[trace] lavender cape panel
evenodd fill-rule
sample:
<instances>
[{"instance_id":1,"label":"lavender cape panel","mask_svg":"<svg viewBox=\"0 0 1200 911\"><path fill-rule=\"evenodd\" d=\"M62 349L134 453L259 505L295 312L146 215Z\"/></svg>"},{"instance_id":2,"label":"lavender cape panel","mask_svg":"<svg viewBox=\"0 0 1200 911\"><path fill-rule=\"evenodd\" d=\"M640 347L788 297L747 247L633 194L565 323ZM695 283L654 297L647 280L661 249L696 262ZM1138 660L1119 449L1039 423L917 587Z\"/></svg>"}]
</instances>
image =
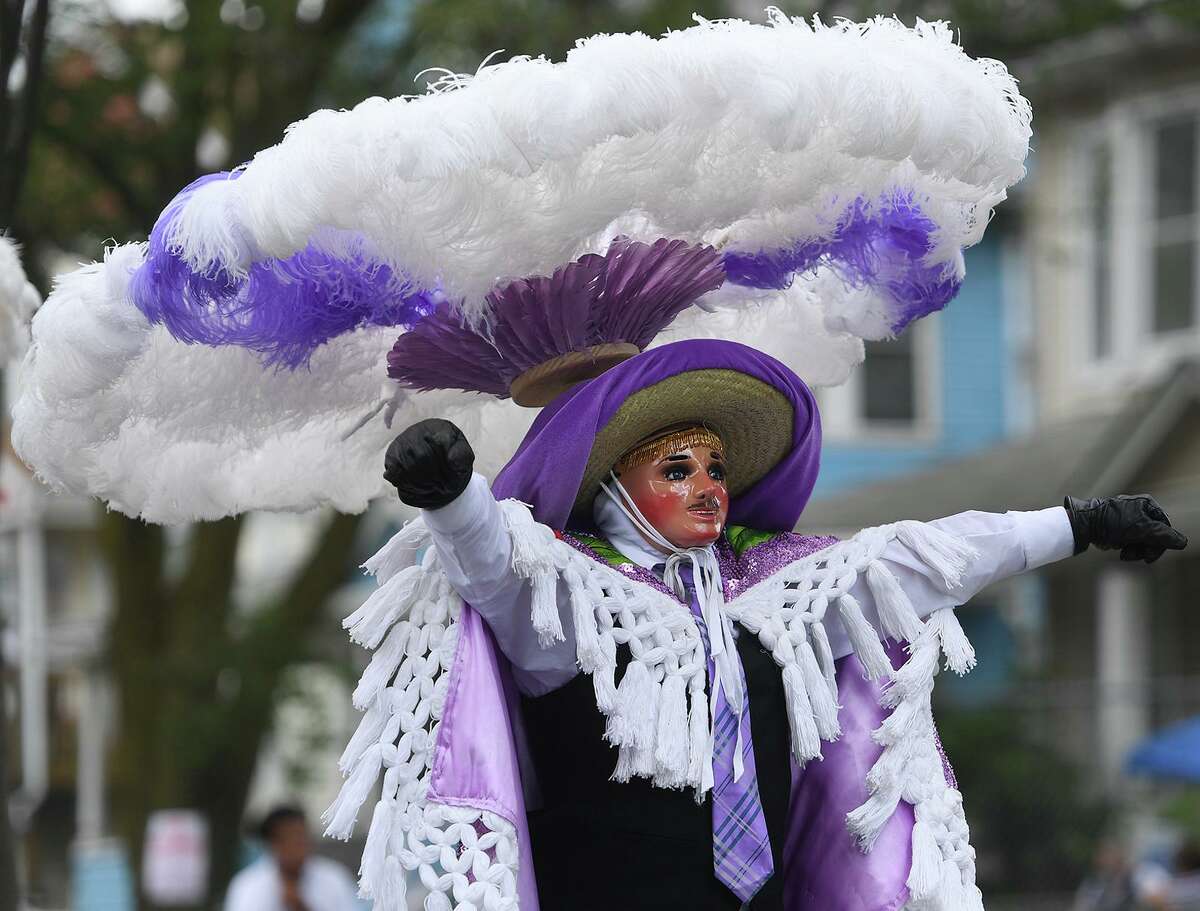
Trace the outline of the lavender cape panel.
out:
<instances>
[{"instance_id":1,"label":"lavender cape panel","mask_svg":"<svg viewBox=\"0 0 1200 911\"><path fill-rule=\"evenodd\" d=\"M902 802L882 829L871 851L864 854L846 828L846 815L869 797L864 780L883 750L870 736L888 714L880 705L881 684L866 679L859 660L853 654L836 662L842 736L836 742L822 745L823 759L808 764L803 770L793 769L792 796L785 847L785 908L792 911L898 911L909 898L905 882L911 865L911 836L915 819L911 805ZM899 667L907 657L902 646L884 643L893 665Z\"/></svg>"},{"instance_id":2,"label":"lavender cape panel","mask_svg":"<svg viewBox=\"0 0 1200 911\"><path fill-rule=\"evenodd\" d=\"M310 247L284 260L263 260L252 265L246 278L236 278L220 267L196 273L178 254L172 236L183 205L201 188L221 180L235 180L240 172L223 172L199 178L178 194L161 215L151 232L146 259L131 281L130 292L133 302L152 323L163 323L174 337L184 342L245 347L263 354L266 362L292 368L306 364L313 351L332 338L365 326L409 326L433 310L442 297L438 292L421 289L386 265L373 261L352 238L345 239L351 255L338 257Z\"/></svg>"},{"instance_id":3,"label":"lavender cape panel","mask_svg":"<svg viewBox=\"0 0 1200 911\"><path fill-rule=\"evenodd\" d=\"M473 609L465 605L461 614L459 634L428 790L428 800L454 806L465 806L492 811L512 823L517 833L519 854L518 887L521 911L538 911L538 901L515 737L520 736L519 708L501 656L485 623Z\"/></svg>"}]
</instances>

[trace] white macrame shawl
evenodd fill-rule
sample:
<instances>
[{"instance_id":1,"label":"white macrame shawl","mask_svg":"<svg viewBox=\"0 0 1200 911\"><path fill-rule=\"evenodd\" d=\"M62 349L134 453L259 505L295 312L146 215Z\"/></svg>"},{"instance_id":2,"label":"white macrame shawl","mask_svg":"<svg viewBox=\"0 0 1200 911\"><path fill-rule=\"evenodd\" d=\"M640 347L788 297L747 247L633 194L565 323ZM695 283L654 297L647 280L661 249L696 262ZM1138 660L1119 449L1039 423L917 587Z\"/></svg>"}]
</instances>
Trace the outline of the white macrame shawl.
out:
<instances>
[{"instance_id":1,"label":"white macrame shawl","mask_svg":"<svg viewBox=\"0 0 1200 911\"><path fill-rule=\"evenodd\" d=\"M912 911L978 911L982 906L960 793L946 782L929 703L941 660L960 675L974 666L975 655L951 609L938 610L923 621L880 557L889 542L898 538L952 590L974 554L964 543L924 523L901 522L870 529L785 566L725 605L732 618L757 635L782 669L794 756L802 764L821 756L821 745L840 736L833 655L821 621L831 609L838 611L858 659L871 678L888 680L884 700L892 712L872 736L885 749L866 778L867 800L846 818L849 830L866 852L902 800L915 807L908 908ZM428 799L430 773L458 637L462 599L451 589L424 522L413 520L364 565L380 584L367 602L344 621L352 639L375 652L352 698L365 716L339 762L348 779L325 817L329 835L346 839L382 771L382 795L372 818L360 870L360 891L380 911L404 908L407 875L415 871L428 892L428 911L517 909L517 843L513 824L486 810L441 805ZM532 584L532 623L544 645L563 638L558 601L560 582L569 593L580 669L592 676L598 708L607 719L605 738L619 748L614 778L646 777L659 787L700 789L709 735L705 656L699 631L686 605L577 550L534 521L526 505L506 500L500 504L513 546L513 569ZM864 576L878 608L881 630L873 629L849 591ZM881 634L908 644L909 658L894 671L880 641ZM617 684L617 646L628 645L631 659Z\"/></svg>"}]
</instances>

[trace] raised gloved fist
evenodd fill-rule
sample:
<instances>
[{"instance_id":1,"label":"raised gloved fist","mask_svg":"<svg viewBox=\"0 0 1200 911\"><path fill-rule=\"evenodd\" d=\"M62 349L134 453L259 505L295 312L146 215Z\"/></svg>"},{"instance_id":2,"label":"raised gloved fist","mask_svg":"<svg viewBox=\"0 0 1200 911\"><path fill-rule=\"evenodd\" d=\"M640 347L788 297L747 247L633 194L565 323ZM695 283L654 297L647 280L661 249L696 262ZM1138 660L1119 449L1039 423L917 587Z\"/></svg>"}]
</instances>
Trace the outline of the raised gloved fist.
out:
<instances>
[{"instance_id":1,"label":"raised gloved fist","mask_svg":"<svg viewBox=\"0 0 1200 911\"><path fill-rule=\"evenodd\" d=\"M399 497L404 504L423 509L436 509L448 505L465 490L471 478L475 455L461 430L452 422L441 419L426 419L410 426L394 439L386 451L384 478L396 487Z\"/></svg>"},{"instance_id":2,"label":"raised gloved fist","mask_svg":"<svg viewBox=\"0 0 1200 911\"><path fill-rule=\"evenodd\" d=\"M1181 551L1187 544L1187 537L1172 527L1166 514L1152 497L1145 495L1122 495L1115 497L1080 499L1067 496L1063 504L1069 518L1075 541L1075 554L1080 553L1091 544L1102 550L1120 549L1120 560L1153 563L1168 549Z\"/></svg>"}]
</instances>

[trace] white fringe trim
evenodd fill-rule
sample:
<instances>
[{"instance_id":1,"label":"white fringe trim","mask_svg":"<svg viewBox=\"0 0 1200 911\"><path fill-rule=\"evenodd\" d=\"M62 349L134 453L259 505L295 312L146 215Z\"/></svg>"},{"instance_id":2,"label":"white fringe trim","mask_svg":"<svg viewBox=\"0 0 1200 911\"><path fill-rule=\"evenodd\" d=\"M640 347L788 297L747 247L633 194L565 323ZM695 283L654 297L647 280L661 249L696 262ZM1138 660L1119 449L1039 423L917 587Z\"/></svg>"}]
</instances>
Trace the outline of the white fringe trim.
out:
<instances>
[{"instance_id":1,"label":"white fringe trim","mask_svg":"<svg viewBox=\"0 0 1200 911\"><path fill-rule=\"evenodd\" d=\"M869 798L846 818L850 831L868 851L902 799L916 809L909 888L911 911L973 911L982 907L960 794L946 784L929 701L942 656L957 674L970 670L976 657L951 609L939 610L923 622L880 557L889 542L899 539L950 587L956 586L973 552L960 541L922 523L902 522L869 530L784 567L724 606L729 615L757 636L781 667L795 758L801 764L821 756L821 744L840 737L833 657L822 622L834 604L867 676L888 681L883 703L894 709L872 736L884 749L865 780ZM461 600L451 589L420 519L402 529L366 566L380 578L380 588L345 621L353 638L377 650L353 697L366 715L339 762L348 779L326 818L331 836L349 837L361 806L383 771L385 784L370 827L360 878L362 895L375 898L379 911L403 905L405 871L416 871L440 908L515 908L516 842L509 824L480 810L444 808L427 802L428 775L457 636ZM579 666L592 676L599 710L606 718L606 739L619 748L613 779L644 777L664 788L692 788L700 801L711 784L712 747L705 689L707 664L699 631L689 610L673 598L579 552L534 521L525 505L509 500L499 504L513 544L513 569L533 587L531 622L543 644L565 639L560 607L570 610ZM909 658L893 671L876 632L849 591L862 575L878 606L882 633L909 643ZM631 658L617 685L617 646L627 646Z\"/></svg>"},{"instance_id":2,"label":"white fringe trim","mask_svg":"<svg viewBox=\"0 0 1200 911\"><path fill-rule=\"evenodd\" d=\"M427 800L430 770L457 641L462 601L450 587L422 519L416 519L394 536L364 567L380 581L380 588L344 622L354 640L377 650L354 693L354 703L365 715L338 763L348 779L324 817L328 836L346 839L353 833L360 810L383 774L382 794L372 814L359 874L359 895L372 900L375 911L396 911L405 907L408 879L415 873L428 893L424 907L446 911L472 911L483 908L510 911L517 910L518 845L514 827L502 817L478 808L445 806Z\"/></svg>"}]
</instances>

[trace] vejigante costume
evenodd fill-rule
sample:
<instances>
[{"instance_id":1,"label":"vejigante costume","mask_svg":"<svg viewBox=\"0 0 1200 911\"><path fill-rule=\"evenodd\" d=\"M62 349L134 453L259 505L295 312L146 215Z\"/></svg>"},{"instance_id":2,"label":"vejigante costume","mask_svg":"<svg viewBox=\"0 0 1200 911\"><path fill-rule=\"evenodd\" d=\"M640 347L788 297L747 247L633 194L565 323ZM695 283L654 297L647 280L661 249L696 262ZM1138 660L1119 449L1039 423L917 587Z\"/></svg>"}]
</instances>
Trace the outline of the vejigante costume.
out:
<instances>
[{"instance_id":1,"label":"vejigante costume","mask_svg":"<svg viewBox=\"0 0 1200 911\"><path fill-rule=\"evenodd\" d=\"M405 503L422 511L365 564L379 587L345 624L372 655L352 698L364 717L340 760L347 781L327 816L329 835L349 837L373 794L359 883L379 911L405 908L409 880L420 879L429 911L646 908L968 911L982 907L962 801L932 718L931 693L941 667L965 674L976 659L953 611L988 583L1098 545L1147 562L1187 543L1148 496L1074 500L1037 512L977 513L869 528L843 541L792 533L816 482L822 432L810 383L839 383L863 356L862 338L887 338L947 304L964 281L962 249L980 239L993 207L1023 172L1031 113L1002 64L968 59L945 24L810 23L771 12L768 25L709 21L659 38L612 34L581 41L562 63L524 58L441 80L424 97L367 100L351 111L315 113L241 169L198 179L168 205L150 237L63 278L37 317L13 437L19 451L47 482L100 496L120 510L157 522L215 518L253 508L360 508L381 491L379 463ZM507 430L528 423L494 400L542 408L512 453ZM474 468L480 462L508 460L490 483ZM751 324L769 353L737 342ZM474 413L504 415L489 433Z\"/></svg>"}]
</instances>

